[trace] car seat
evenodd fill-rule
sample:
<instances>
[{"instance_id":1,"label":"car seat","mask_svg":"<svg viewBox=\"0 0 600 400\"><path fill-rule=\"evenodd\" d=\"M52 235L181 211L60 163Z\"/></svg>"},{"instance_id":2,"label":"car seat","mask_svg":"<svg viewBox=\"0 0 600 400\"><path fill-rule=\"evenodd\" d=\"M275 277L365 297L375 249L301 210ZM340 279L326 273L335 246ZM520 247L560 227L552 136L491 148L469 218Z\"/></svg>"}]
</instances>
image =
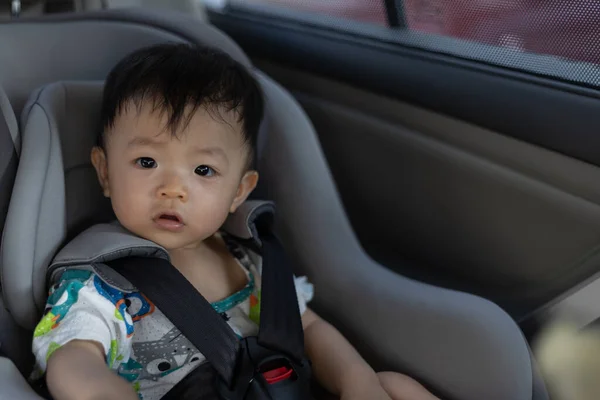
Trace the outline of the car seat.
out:
<instances>
[{"instance_id":1,"label":"car seat","mask_svg":"<svg viewBox=\"0 0 600 400\"><path fill-rule=\"evenodd\" d=\"M17 168L19 146L18 137L18 124L5 92L0 88L0 235L2 232ZM25 348L31 340L27 332L16 324L11 316L3 306L1 279L0 277L0 355L10 355L23 372L27 364L31 362L31 355L17 350L20 348ZM10 379L15 382L16 378L20 379L18 374ZM19 371L12 371L13 375Z\"/></svg>"},{"instance_id":2,"label":"car seat","mask_svg":"<svg viewBox=\"0 0 600 400\"><path fill-rule=\"evenodd\" d=\"M314 308L341 329L375 367L405 372L423 382L446 400L542 400L548 397L538 376L526 342L517 325L495 304L476 296L435 287L405 278L374 262L362 249L348 221L311 123L295 100L273 80L256 70L238 46L215 28L183 15L159 13L146 10L120 10L68 15L0 24L0 85L5 89L13 109L21 118L21 154L5 226L0 264L5 305L21 328L32 330L44 306L46 269L56 250L87 224L111 218L110 207L101 195L89 159L89 152L97 133L102 80L113 65L128 52L149 44L164 41L184 41L209 44L221 48L256 73L266 97L266 115L261 129L257 159L261 180L258 196L276 201L278 208L278 231L299 273L308 275L316 288ZM0 359L0 399L26 399L35 398L11 362Z\"/></svg>"},{"instance_id":3,"label":"car seat","mask_svg":"<svg viewBox=\"0 0 600 400\"><path fill-rule=\"evenodd\" d=\"M203 0L73 0L74 8L76 12L104 9L121 8L127 8L136 7L175 10L191 15L205 23L208 19L205 5Z\"/></svg>"}]
</instances>

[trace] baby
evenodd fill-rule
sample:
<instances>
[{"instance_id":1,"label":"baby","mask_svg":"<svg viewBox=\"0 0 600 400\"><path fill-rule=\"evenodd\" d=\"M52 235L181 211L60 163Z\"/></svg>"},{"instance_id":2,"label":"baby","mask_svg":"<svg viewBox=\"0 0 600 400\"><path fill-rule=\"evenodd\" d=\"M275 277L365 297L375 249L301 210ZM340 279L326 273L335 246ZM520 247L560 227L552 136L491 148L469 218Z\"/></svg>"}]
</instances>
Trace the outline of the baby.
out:
<instances>
[{"instance_id":1,"label":"baby","mask_svg":"<svg viewBox=\"0 0 600 400\"><path fill-rule=\"evenodd\" d=\"M215 50L179 44L162 44L140 50L124 58L110 74L105 85L101 114L102 132L90 156L104 195L109 198L120 225L131 233L160 245L167 250L172 264L225 318L235 333L243 337L257 334L260 271L245 254L243 246L220 232L222 224L247 198L256 186L259 176L253 168L256 141L263 112L263 101L259 85L247 70L228 56ZM119 292L104 282L92 271L65 271L51 288L45 315L34 334L33 347L39 372L45 374L48 388L54 400L77 399L158 400L206 359L192 346L187 346L179 364L144 358L144 344L187 339L169 334L177 330L144 294ZM306 351L313 364L314 376L327 390L345 400L432 400L437 399L415 381L401 374L390 372L376 373L339 332L306 306L312 296L312 286L303 278L298 278L295 285L303 323ZM60 322L54 319L62 312Z\"/></svg>"}]
</instances>

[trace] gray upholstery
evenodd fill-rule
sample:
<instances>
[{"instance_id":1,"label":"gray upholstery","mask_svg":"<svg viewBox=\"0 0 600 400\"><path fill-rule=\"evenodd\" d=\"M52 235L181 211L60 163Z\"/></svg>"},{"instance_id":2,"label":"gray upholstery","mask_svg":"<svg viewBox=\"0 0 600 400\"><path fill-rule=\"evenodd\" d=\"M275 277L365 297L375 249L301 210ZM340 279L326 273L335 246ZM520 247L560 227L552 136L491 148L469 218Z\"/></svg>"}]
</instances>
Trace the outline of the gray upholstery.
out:
<instances>
[{"instance_id":1,"label":"gray upholstery","mask_svg":"<svg viewBox=\"0 0 600 400\"><path fill-rule=\"evenodd\" d=\"M223 229L237 237L243 239L255 239L260 246L260 241L255 223L257 216L263 213L268 213L270 214L275 212L275 206L272 202L256 200L248 200L242 204L235 213L229 215L223 226Z\"/></svg>"},{"instance_id":2,"label":"gray upholstery","mask_svg":"<svg viewBox=\"0 0 600 400\"><path fill-rule=\"evenodd\" d=\"M20 146L16 119L7 97L3 90L0 87L0 238L2 235L5 218L7 213L18 162L18 153ZM5 308L2 300L0 297L0 350L5 353L13 357L18 364L22 367L27 361L27 356L18 351L14 348L26 344L22 339L24 338L22 329L16 325L13 319ZM0 268L0 296L2 293L2 277Z\"/></svg>"},{"instance_id":3,"label":"gray upholstery","mask_svg":"<svg viewBox=\"0 0 600 400\"><path fill-rule=\"evenodd\" d=\"M44 400L38 396L30 387L13 362L6 358L0 357L0 400Z\"/></svg>"},{"instance_id":4,"label":"gray upholstery","mask_svg":"<svg viewBox=\"0 0 600 400\"><path fill-rule=\"evenodd\" d=\"M205 5L202 0L80 0L76 2L77 11L86 11L108 8L128 8L132 7L153 8L176 10L192 15L197 19L204 22L208 21Z\"/></svg>"},{"instance_id":5,"label":"gray upholstery","mask_svg":"<svg viewBox=\"0 0 600 400\"><path fill-rule=\"evenodd\" d=\"M401 277L371 260L361 248L348 222L312 126L294 99L271 79L257 72L266 97L266 114L259 142L258 168L261 175L261 195L276 202L279 216L278 228L299 272L307 274L316 286L315 308L342 329L374 365L409 373L439 390L444 399L467 400L533 400L534 390L532 361L526 343L515 323L497 306L478 297L426 285ZM22 154L6 226L2 265L8 306L18 322L31 330L45 301L44 275L50 259L64 241L88 223L110 217L110 210L97 187L89 161L89 151L96 133L100 88L97 83L69 82L50 85L35 93L23 114ZM25 34L31 43L46 42L33 47L47 54L35 56L37 72L30 65L25 72L14 72L22 79L12 84L3 67L0 77L17 109L24 105L24 91L51 78L79 79L101 77L116 59L139 44L172 39L173 35L137 25L93 21L82 23L43 23L28 26L0 26L0 43L6 47L5 34L12 34L13 41ZM194 27L183 27L185 38L208 42L221 41L229 51L240 50L208 27L198 24ZM76 36L83 31L88 36L94 26L114 41L115 53L108 52L107 43L92 46ZM61 47L61 63L46 62L49 42ZM67 50L59 40L45 38L57 33L81 50L88 58L76 55L77 50ZM128 29L127 48L118 44L116 32L121 34ZM181 25L179 21L166 18L162 24ZM100 59L92 48L109 59ZM5 61L0 51L0 66Z\"/></svg>"},{"instance_id":6,"label":"gray upholstery","mask_svg":"<svg viewBox=\"0 0 600 400\"><path fill-rule=\"evenodd\" d=\"M12 317L4 307L2 300L0 298L0 356L4 356L10 358L21 372L25 374L30 372L33 360L33 356L30 351L23 351L30 348L31 342L31 336L29 332L16 324Z\"/></svg>"},{"instance_id":7,"label":"gray upholstery","mask_svg":"<svg viewBox=\"0 0 600 400\"><path fill-rule=\"evenodd\" d=\"M18 152L20 149L20 145L17 126L16 119L5 92L0 87L0 236L1 236L10 198L18 161ZM0 276L0 288L1 286L1 274Z\"/></svg>"},{"instance_id":8,"label":"gray upholstery","mask_svg":"<svg viewBox=\"0 0 600 400\"><path fill-rule=\"evenodd\" d=\"M120 59L135 49L161 41L180 41L184 40L208 44L219 47L244 64L249 65L248 59L235 43L221 32L212 27L184 14L165 10L125 9L83 13L46 16L38 20L23 19L0 23L0 84L6 92L16 114L20 113L31 91L44 84L60 80L87 80L104 79L109 70Z\"/></svg>"},{"instance_id":9,"label":"gray upholstery","mask_svg":"<svg viewBox=\"0 0 600 400\"><path fill-rule=\"evenodd\" d=\"M59 251L49 267L50 282L55 282L57 277L69 267L81 269L93 270L107 283L128 292L134 291L134 287L115 272L102 264L119 258L132 256L141 257L154 257L169 260L167 251L153 242L134 236L119 224L115 222L109 223L95 224L80 234Z\"/></svg>"},{"instance_id":10,"label":"gray upholstery","mask_svg":"<svg viewBox=\"0 0 600 400\"><path fill-rule=\"evenodd\" d=\"M20 141L18 129L18 125L16 117L14 113L7 95L4 90L0 87L0 113L14 146L17 154L21 153L20 152Z\"/></svg>"},{"instance_id":11,"label":"gray upholstery","mask_svg":"<svg viewBox=\"0 0 600 400\"><path fill-rule=\"evenodd\" d=\"M0 235L2 232L6 215L18 162L18 154L20 151L20 140L16 118L4 90L0 89ZM1 285L1 276L0 278L0 287Z\"/></svg>"},{"instance_id":12,"label":"gray upholstery","mask_svg":"<svg viewBox=\"0 0 600 400\"><path fill-rule=\"evenodd\" d=\"M48 120L46 112L50 112L55 116L53 109L44 110L34 105L24 114L29 120L23 125L22 138L22 150L9 211L6 220L2 248L2 272L5 303L17 322L24 327L31 329L39 316L32 312L36 308L43 307L45 287L45 270L66 234L65 179L59 139L56 135L56 121ZM44 132L44 134L33 135L38 132Z\"/></svg>"},{"instance_id":13,"label":"gray upholstery","mask_svg":"<svg viewBox=\"0 0 600 400\"><path fill-rule=\"evenodd\" d=\"M408 372L440 388L450 398L465 400L477 399L500 400L532 399L532 362L526 342L515 323L496 305L477 297L426 285L404 278L377 264L365 254L350 227L317 140L308 120L292 98L268 78L262 77L263 89L269 101L265 128L268 138L259 158L259 168L270 198L277 203L281 233L297 261L300 272L308 274L315 285L315 302L323 313L339 324L350 337L360 339L355 341L365 353L385 367Z\"/></svg>"}]
</instances>

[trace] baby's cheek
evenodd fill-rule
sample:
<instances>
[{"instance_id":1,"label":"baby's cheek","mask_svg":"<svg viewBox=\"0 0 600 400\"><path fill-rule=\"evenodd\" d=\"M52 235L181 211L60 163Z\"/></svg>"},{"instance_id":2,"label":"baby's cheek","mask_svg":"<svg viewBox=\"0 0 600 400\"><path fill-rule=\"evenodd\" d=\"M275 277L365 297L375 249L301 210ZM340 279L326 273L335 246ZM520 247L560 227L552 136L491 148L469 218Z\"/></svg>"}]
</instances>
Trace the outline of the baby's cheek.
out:
<instances>
[{"instance_id":1,"label":"baby's cheek","mask_svg":"<svg viewBox=\"0 0 600 400\"><path fill-rule=\"evenodd\" d=\"M203 231L212 231L211 234L217 231L221 226L229 214L229 210L230 204L227 199L220 198L209 201L205 201L202 205L191 207L193 211L193 215L188 216L186 220L196 222L199 228Z\"/></svg>"},{"instance_id":2,"label":"baby's cheek","mask_svg":"<svg viewBox=\"0 0 600 400\"><path fill-rule=\"evenodd\" d=\"M136 226L143 223L145 210L145 206L139 197L132 193L124 195L122 193L111 197L113 209L117 218L122 225L131 231L135 231Z\"/></svg>"}]
</instances>

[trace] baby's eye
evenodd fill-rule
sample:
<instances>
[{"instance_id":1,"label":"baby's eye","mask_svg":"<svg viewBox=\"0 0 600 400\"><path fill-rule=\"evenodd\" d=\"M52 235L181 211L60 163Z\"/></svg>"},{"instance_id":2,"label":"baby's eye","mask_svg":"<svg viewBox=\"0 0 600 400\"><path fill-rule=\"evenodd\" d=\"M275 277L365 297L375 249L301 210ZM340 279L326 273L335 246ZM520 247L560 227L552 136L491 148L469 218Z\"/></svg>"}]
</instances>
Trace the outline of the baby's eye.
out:
<instances>
[{"instance_id":1,"label":"baby's eye","mask_svg":"<svg viewBox=\"0 0 600 400\"><path fill-rule=\"evenodd\" d=\"M156 166L156 162L154 159L147 157L141 157L136 160L136 164L145 169L149 169L157 167Z\"/></svg>"},{"instance_id":2,"label":"baby's eye","mask_svg":"<svg viewBox=\"0 0 600 400\"><path fill-rule=\"evenodd\" d=\"M195 173L198 175L205 177L211 177L215 175L215 170L212 168L206 165L201 165L197 167L196 166Z\"/></svg>"}]
</instances>

